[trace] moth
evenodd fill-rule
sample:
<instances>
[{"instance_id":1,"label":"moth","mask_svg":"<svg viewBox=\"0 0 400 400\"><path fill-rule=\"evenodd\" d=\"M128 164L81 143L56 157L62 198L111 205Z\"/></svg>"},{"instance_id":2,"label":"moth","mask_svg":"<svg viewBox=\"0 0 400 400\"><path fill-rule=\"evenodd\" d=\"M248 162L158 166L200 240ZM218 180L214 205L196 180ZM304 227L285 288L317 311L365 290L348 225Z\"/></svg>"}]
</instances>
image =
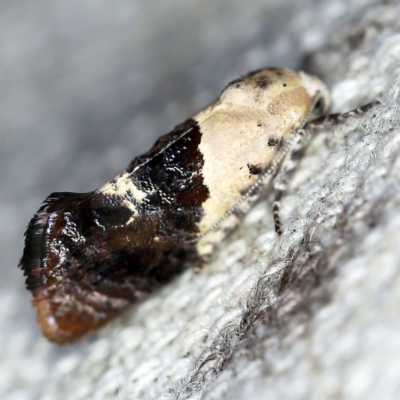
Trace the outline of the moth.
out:
<instances>
[{"instance_id":1,"label":"moth","mask_svg":"<svg viewBox=\"0 0 400 400\"><path fill-rule=\"evenodd\" d=\"M159 287L169 281L191 264L206 260L218 245L238 224L273 178L276 192L273 208L276 233L281 234L279 203L288 178L304 145L306 133L316 127L366 111L377 103L372 103L348 113L327 115L330 99L328 89L317 77L283 68L265 68L251 73L230 83L217 100L190 119L178 125L169 133L160 137L149 151L133 160L127 169L95 191L86 193L52 193L45 200L28 225L25 234L25 246L20 265L26 277L26 285L33 295L32 304L36 308L39 327L48 339L59 344L72 342L102 326Z\"/></svg>"}]
</instances>

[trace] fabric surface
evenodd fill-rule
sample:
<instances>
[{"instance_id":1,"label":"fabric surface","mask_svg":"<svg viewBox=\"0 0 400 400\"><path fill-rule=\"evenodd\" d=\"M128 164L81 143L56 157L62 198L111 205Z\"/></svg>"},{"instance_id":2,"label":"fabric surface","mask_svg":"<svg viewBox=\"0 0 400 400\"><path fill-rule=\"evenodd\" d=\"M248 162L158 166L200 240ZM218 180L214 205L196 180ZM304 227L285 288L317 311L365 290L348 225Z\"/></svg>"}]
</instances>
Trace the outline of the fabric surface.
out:
<instances>
[{"instance_id":1,"label":"fabric surface","mask_svg":"<svg viewBox=\"0 0 400 400\"><path fill-rule=\"evenodd\" d=\"M148 3L122 1L111 6L105 1L58 2L41 0L31 4L22 0L0 5L4 44L0 74L2 78L0 159L2 187L0 214L1 261L0 304L0 397L10 399L350 399L397 399L400 392L400 310L400 157L399 107L400 83L400 7L396 2L352 1L247 2L161 1L156 9ZM156 138L210 102L229 81L248 71L268 65L302 68L321 77L332 91L333 112L349 110L377 98L383 103L365 115L317 133L311 141L283 199L281 214L284 226L283 236L278 240L273 229L270 195L258 203L245 219L242 227L225 242L210 264L198 272L190 270L106 328L74 345L59 348L47 342L39 333L17 263L22 252L24 227L47 194L53 191L91 191L123 169L133 157L147 149Z\"/></svg>"}]
</instances>

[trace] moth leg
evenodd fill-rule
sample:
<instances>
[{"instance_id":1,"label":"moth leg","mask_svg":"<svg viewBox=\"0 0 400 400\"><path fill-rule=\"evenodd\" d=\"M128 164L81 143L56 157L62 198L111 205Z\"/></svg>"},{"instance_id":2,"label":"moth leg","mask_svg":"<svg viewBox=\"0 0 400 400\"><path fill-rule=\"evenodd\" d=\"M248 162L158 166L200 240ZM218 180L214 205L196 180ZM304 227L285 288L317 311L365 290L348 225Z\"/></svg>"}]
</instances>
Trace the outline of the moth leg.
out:
<instances>
[{"instance_id":1,"label":"moth leg","mask_svg":"<svg viewBox=\"0 0 400 400\"><path fill-rule=\"evenodd\" d=\"M280 170L274 181L275 198L273 204L273 214L275 230L278 235L282 235L282 227L281 220L279 216L280 203L284 192L286 190L288 181L295 169L302 151L306 146L310 131L314 129L321 128L338 124L347 119L355 117L363 114L381 103L378 99L355 109L344 113L336 113L323 116L307 124L305 128L299 130L296 134L296 138L291 149L285 157L281 165Z\"/></svg>"},{"instance_id":2,"label":"moth leg","mask_svg":"<svg viewBox=\"0 0 400 400\"><path fill-rule=\"evenodd\" d=\"M280 236L282 233L282 227L281 220L279 216L280 204L283 194L286 190L287 184L297 165L301 154L307 143L308 133L305 129L299 129L296 133L294 143L282 162L279 172L275 178L273 186L274 187L275 195L272 209L275 229L276 233Z\"/></svg>"},{"instance_id":3,"label":"moth leg","mask_svg":"<svg viewBox=\"0 0 400 400\"><path fill-rule=\"evenodd\" d=\"M328 126L336 125L343 121L363 114L381 103L379 100L374 100L369 103L347 112L343 113L338 113L330 114L321 117L307 124L307 128L311 129L322 128Z\"/></svg>"}]
</instances>

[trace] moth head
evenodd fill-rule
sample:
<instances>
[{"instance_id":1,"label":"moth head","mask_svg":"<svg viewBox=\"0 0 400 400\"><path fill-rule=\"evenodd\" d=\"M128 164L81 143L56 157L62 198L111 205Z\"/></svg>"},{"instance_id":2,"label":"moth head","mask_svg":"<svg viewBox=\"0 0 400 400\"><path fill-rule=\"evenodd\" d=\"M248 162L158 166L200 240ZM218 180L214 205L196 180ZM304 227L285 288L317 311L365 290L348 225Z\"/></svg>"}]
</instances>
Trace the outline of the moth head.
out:
<instances>
[{"instance_id":1,"label":"moth head","mask_svg":"<svg viewBox=\"0 0 400 400\"><path fill-rule=\"evenodd\" d=\"M313 101L313 106L309 120L312 120L327 114L331 102L330 97L329 91L325 85L320 79L315 76L307 74L300 70L299 75L303 83L303 85L310 97Z\"/></svg>"},{"instance_id":2,"label":"moth head","mask_svg":"<svg viewBox=\"0 0 400 400\"><path fill-rule=\"evenodd\" d=\"M249 107L256 109L264 110L273 105L276 111L276 106L279 105L281 110L293 107L301 107L310 108L314 106L316 112L312 114L312 119L316 118L326 112L330 103L330 98L329 93L326 87L317 77L309 75L301 71L298 73L289 69L273 67L259 70L252 72L245 76L230 83L223 91L219 102L237 106Z\"/></svg>"}]
</instances>

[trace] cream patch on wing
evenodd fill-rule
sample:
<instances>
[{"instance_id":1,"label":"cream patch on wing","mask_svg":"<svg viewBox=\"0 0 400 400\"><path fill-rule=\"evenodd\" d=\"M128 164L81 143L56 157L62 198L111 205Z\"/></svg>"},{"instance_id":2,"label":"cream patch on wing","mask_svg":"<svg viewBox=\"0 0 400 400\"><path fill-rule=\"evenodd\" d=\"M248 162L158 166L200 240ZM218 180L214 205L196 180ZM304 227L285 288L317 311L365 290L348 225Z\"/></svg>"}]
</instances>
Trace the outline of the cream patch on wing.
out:
<instances>
[{"instance_id":1,"label":"cream patch on wing","mask_svg":"<svg viewBox=\"0 0 400 400\"><path fill-rule=\"evenodd\" d=\"M114 180L108 182L97 191L103 195L115 196L119 196L122 200L123 205L127 207L131 211L132 215L126 223L126 225L130 224L133 220L138 214L137 207L129 199L129 197L133 197L140 204L147 196L149 194L141 190L135 185L131 178L132 174L127 173L123 173Z\"/></svg>"},{"instance_id":2,"label":"cream patch on wing","mask_svg":"<svg viewBox=\"0 0 400 400\"><path fill-rule=\"evenodd\" d=\"M138 202L142 202L143 200L148 194L137 187L131 179L132 175L128 173L124 173L116 178L116 179L108 182L100 188L99 187L98 192L104 195L117 195L122 197L126 196L126 195L129 190L131 194Z\"/></svg>"},{"instance_id":3,"label":"cream patch on wing","mask_svg":"<svg viewBox=\"0 0 400 400\"><path fill-rule=\"evenodd\" d=\"M204 158L204 165L202 171L204 182L209 190L210 196L203 205L204 215L198 225L200 235L204 235L233 207L237 204L249 188L260 178L256 175L249 174L248 165L257 165L263 172L274 160L279 150L279 145L272 147L267 144L271 138L276 142L293 133L299 127L306 117L311 107L311 100L298 75L292 71L281 70L277 71L266 71L246 79L242 85L230 85L222 94L218 101L194 117L199 123L202 134L201 142L199 148ZM261 88L256 84L260 77L267 78L268 86Z\"/></svg>"},{"instance_id":4,"label":"cream patch on wing","mask_svg":"<svg viewBox=\"0 0 400 400\"><path fill-rule=\"evenodd\" d=\"M258 176L249 174L248 164L257 165L264 170L276 152L276 148L268 146L268 136L264 131L271 127L257 126L257 118L246 118L245 114L236 113L229 113L223 110L214 112L201 126L202 138L199 148L203 155L204 161L202 172L204 183L208 188L210 195L203 205L204 215L199 224L200 235L208 230L231 208L239 201L245 191L257 181ZM277 126L273 126L273 131L277 131ZM252 114L251 109L247 114Z\"/></svg>"}]
</instances>

